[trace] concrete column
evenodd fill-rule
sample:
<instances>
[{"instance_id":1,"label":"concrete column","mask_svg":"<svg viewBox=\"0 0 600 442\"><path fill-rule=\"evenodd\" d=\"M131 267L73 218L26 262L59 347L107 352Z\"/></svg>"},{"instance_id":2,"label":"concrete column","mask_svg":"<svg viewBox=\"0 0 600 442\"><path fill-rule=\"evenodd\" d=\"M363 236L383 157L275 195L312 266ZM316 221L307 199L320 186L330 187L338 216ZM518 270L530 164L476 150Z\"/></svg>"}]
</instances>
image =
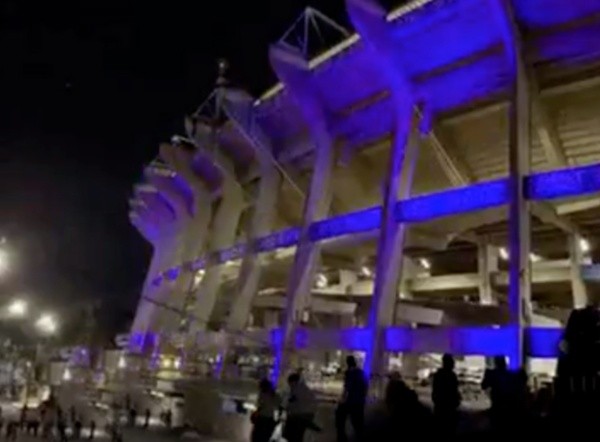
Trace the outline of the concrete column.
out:
<instances>
[{"instance_id":1,"label":"concrete column","mask_svg":"<svg viewBox=\"0 0 600 442\"><path fill-rule=\"evenodd\" d=\"M529 257L531 248L530 230L531 214L530 205L525 197L524 178L530 171L530 137L532 122L531 117L532 91L523 57L523 48L517 23L509 0L489 0L503 39L508 63L513 75L513 80L509 110L509 250L509 289L508 302L511 322L518 332L513 354L509 355L511 369L523 368L525 360L524 327L531 322L531 266Z\"/></svg>"},{"instance_id":2,"label":"concrete column","mask_svg":"<svg viewBox=\"0 0 600 442\"><path fill-rule=\"evenodd\" d=\"M308 233L311 223L327 217L332 199L331 177L334 164L334 141L330 134L328 116L311 83L308 63L297 55L280 46L273 46L270 51L271 64L280 80L283 82L299 108L309 128L311 137L315 144L315 157L312 177L304 208L300 236L287 288L286 306L282 328L282 341L276 350L276 359L273 378L278 379L279 375L285 373L291 365L290 360L291 354L294 350L294 339L296 327L301 320L302 313L309 303L311 291L320 254L320 244L310 242Z\"/></svg>"},{"instance_id":3,"label":"concrete column","mask_svg":"<svg viewBox=\"0 0 600 442\"><path fill-rule=\"evenodd\" d=\"M399 298L400 300L407 299L412 299L413 296L410 290L410 280L417 276L421 269L418 263L409 257L403 256L402 260L400 289ZM405 379L416 379L417 377L420 364L420 354L402 353L402 374ZM382 358L382 364L386 364L379 369L378 373L383 372L387 367L388 362L387 358ZM397 311L395 316L402 316L402 306ZM405 320L400 323L408 324Z\"/></svg>"},{"instance_id":4,"label":"concrete column","mask_svg":"<svg viewBox=\"0 0 600 442\"><path fill-rule=\"evenodd\" d=\"M215 252L226 248L234 244L240 217L244 208L244 200L242 188L231 176L224 176L222 196L215 214L211 223L208 244L209 252ZM193 337L199 331L205 330L210 319L221 283L221 277L224 264L216 265L209 264L196 295L196 300L194 310L194 319L190 325L190 330Z\"/></svg>"},{"instance_id":5,"label":"concrete column","mask_svg":"<svg viewBox=\"0 0 600 442\"><path fill-rule=\"evenodd\" d=\"M253 210L247 242L248 246L241 266L237 287L237 296L235 296L227 322L226 329L234 332L243 330L247 323L251 309L252 303L257 292L260 280L261 268L261 262L254 246L255 240L267 234L271 231L273 219L275 215L278 192L281 181L279 173L272 165L265 165L262 169L257 198Z\"/></svg>"},{"instance_id":6,"label":"concrete column","mask_svg":"<svg viewBox=\"0 0 600 442\"><path fill-rule=\"evenodd\" d=\"M152 259L143 285L140 299L131 332L136 338L133 342L136 348L131 348L132 351L143 351L143 341L140 337L151 331L156 332L155 323L159 308L147 299L159 300L166 290L164 286L155 287L152 282L161 272L174 264L172 260L177 254L180 238L177 227L175 213L154 187L151 191L136 189L136 198L140 205L133 210L131 221L153 246Z\"/></svg>"},{"instance_id":7,"label":"concrete column","mask_svg":"<svg viewBox=\"0 0 600 442\"><path fill-rule=\"evenodd\" d=\"M161 157L177 174L188 186L192 193L191 215L181 228L185 237L180 258L181 271L173 285L172 294L169 298L169 305L184 311L193 286L194 279L196 272L191 268L190 263L205 251L207 233L212 214L212 197L205 183L192 168L194 157L194 151L187 149L182 146L174 146L170 144L162 144L160 148ZM184 318L174 312L165 312L165 322L163 326L172 332L177 331L179 322Z\"/></svg>"},{"instance_id":8,"label":"concrete column","mask_svg":"<svg viewBox=\"0 0 600 442\"><path fill-rule=\"evenodd\" d=\"M530 240L530 211L529 204L525 198L524 185L524 177L530 172L530 100L528 86L524 75L518 74L513 89L513 95L509 109L510 134L509 139L509 167L510 171L509 180L510 185L509 220L509 308L511 323L518 327L519 333L518 341L515 355L510 355L510 364L513 369L522 367L525 361L523 328L530 322L531 314L531 266L529 257L531 247Z\"/></svg>"},{"instance_id":9,"label":"concrete column","mask_svg":"<svg viewBox=\"0 0 600 442\"><path fill-rule=\"evenodd\" d=\"M398 289L402 273L403 255L407 226L403 223L397 223L395 217L395 209L397 201L409 197L418 150L417 135L408 136L411 129L411 113L405 113L397 123L397 130L390 155L389 164L385 183L382 222L377 250L377 268L372 302L369 317L368 325L373 332L371 348L365 360L365 370L375 376L384 375L387 365L385 355L383 337L384 329L393 324L396 304L398 297Z\"/></svg>"},{"instance_id":10,"label":"concrete column","mask_svg":"<svg viewBox=\"0 0 600 442\"><path fill-rule=\"evenodd\" d=\"M383 375L387 365L383 339L385 328L393 323L398 288L402 273L403 251L406 233L406 225L396 223L394 210L397 200L407 198L410 194L417 150L417 131L412 129L414 103L412 86L395 61L395 49L391 43L391 30L386 17L386 11L374 0L347 0L347 10L355 28L371 51L373 63L377 64L387 78L395 108L395 119L394 138L389 160L389 165L385 180L382 222L377 252L377 271L373 297L369 320L369 326L373 334L370 348L365 358L365 370L369 375L378 376Z\"/></svg>"},{"instance_id":11,"label":"concrete column","mask_svg":"<svg viewBox=\"0 0 600 442\"><path fill-rule=\"evenodd\" d=\"M588 303L588 295L586 286L582 276L581 267L584 262L584 257L580 245L581 236L572 233L567 236L570 261L571 285L574 308L584 308Z\"/></svg>"},{"instance_id":12,"label":"concrete column","mask_svg":"<svg viewBox=\"0 0 600 442\"><path fill-rule=\"evenodd\" d=\"M492 305L497 303L492 284L492 274L498 271L498 248L484 241L478 244L477 256L478 256L479 289L479 300L481 305Z\"/></svg>"}]
</instances>

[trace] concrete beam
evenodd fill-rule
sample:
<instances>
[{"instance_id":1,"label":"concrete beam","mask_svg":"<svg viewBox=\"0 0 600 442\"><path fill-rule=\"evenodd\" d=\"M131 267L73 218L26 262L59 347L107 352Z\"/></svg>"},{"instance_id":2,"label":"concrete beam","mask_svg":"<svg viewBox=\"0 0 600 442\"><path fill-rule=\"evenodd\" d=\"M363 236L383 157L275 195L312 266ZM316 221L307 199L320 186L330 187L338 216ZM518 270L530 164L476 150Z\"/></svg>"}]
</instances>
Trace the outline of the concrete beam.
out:
<instances>
[{"instance_id":1,"label":"concrete beam","mask_svg":"<svg viewBox=\"0 0 600 442\"><path fill-rule=\"evenodd\" d=\"M572 234L579 235L580 233L578 226L577 226L567 218L560 216L555 208L550 203L544 202L534 202L530 203L531 213L545 223L553 225L568 234Z\"/></svg>"},{"instance_id":2,"label":"concrete beam","mask_svg":"<svg viewBox=\"0 0 600 442\"><path fill-rule=\"evenodd\" d=\"M230 158L223 154L222 150L218 148L216 137L212 129L200 120L190 117L186 117L185 122L186 133L189 138L199 150L200 154L210 158L214 165L220 169L221 173L237 181L234 164Z\"/></svg>"}]
</instances>

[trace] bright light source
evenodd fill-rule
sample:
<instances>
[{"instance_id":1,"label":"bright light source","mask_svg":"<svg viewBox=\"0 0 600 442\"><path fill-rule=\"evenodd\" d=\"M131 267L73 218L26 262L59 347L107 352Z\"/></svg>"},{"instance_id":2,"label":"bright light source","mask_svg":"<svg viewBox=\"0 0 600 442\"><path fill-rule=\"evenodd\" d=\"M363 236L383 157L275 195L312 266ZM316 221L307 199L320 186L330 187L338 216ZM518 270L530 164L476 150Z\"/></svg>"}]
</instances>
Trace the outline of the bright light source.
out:
<instances>
[{"instance_id":1,"label":"bright light source","mask_svg":"<svg viewBox=\"0 0 600 442\"><path fill-rule=\"evenodd\" d=\"M579 241L579 245L580 249L583 253L587 253L592 249L588 240L584 238L580 238Z\"/></svg>"},{"instance_id":2,"label":"bright light source","mask_svg":"<svg viewBox=\"0 0 600 442\"><path fill-rule=\"evenodd\" d=\"M427 270L430 270L431 268L431 264L429 260L425 258L420 258L419 261L420 265Z\"/></svg>"},{"instance_id":3,"label":"bright light source","mask_svg":"<svg viewBox=\"0 0 600 442\"><path fill-rule=\"evenodd\" d=\"M8 310L8 312L10 316L15 317L20 317L24 316L27 312L27 307L28 307L26 302L22 300L15 300L9 305Z\"/></svg>"},{"instance_id":4,"label":"bright light source","mask_svg":"<svg viewBox=\"0 0 600 442\"><path fill-rule=\"evenodd\" d=\"M505 247L501 247L499 250L499 254L501 259L505 260L505 261L509 259L509 255L508 251Z\"/></svg>"},{"instance_id":5,"label":"bright light source","mask_svg":"<svg viewBox=\"0 0 600 442\"><path fill-rule=\"evenodd\" d=\"M72 379L72 375L70 369L68 368L66 368L63 374L63 380L66 381L70 381Z\"/></svg>"},{"instance_id":6,"label":"bright light source","mask_svg":"<svg viewBox=\"0 0 600 442\"><path fill-rule=\"evenodd\" d=\"M193 284L194 288L195 289L199 287L203 279L205 274L205 270L203 269L199 269L194 276L194 280Z\"/></svg>"},{"instance_id":7,"label":"bright light source","mask_svg":"<svg viewBox=\"0 0 600 442\"><path fill-rule=\"evenodd\" d=\"M530 253L530 258L531 262L536 263L541 261L542 260L541 256L538 255L534 253Z\"/></svg>"},{"instance_id":8,"label":"bright light source","mask_svg":"<svg viewBox=\"0 0 600 442\"><path fill-rule=\"evenodd\" d=\"M372 272L370 268L366 266L362 266L361 269L361 275L368 278L372 276Z\"/></svg>"},{"instance_id":9,"label":"bright light source","mask_svg":"<svg viewBox=\"0 0 600 442\"><path fill-rule=\"evenodd\" d=\"M328 286L328 279L326 275L322 273L319 273L316 278L316 281L315 281L317 288L324 288Z\"/></svg>"},{"instance_id":10,"label":"bright light source","mask_svg":"<svg viewBox=\"0 0 600 442\"><path fill-rule=\"evenodd\" d=\"M46 334L54 334L57 329L57 324L53 316L49 314L42 314L36 322L36 327L41 331Z\"/></svg>"},{"instance_id":11,"label":"bright light source","mask_svg":"<svg viewBox=\"0 0 600 442\"><path fill-rule=\"evenodd\" d=\"M182 362L180 357L176 357L174 361L174 367L177 371L178 370L181 368Z\"/></svg>"},{"instance_id":12,"label":"bright light source","mask_svg":"<svg viewBox=\"0 0 600 442\"><path fill-rule=\"evenodd\" d=\"M120 369L124 369L127 367L127 363L125 358L122 354L119 358L118 363L118 368Z\"/></svg>"}]
</instances>

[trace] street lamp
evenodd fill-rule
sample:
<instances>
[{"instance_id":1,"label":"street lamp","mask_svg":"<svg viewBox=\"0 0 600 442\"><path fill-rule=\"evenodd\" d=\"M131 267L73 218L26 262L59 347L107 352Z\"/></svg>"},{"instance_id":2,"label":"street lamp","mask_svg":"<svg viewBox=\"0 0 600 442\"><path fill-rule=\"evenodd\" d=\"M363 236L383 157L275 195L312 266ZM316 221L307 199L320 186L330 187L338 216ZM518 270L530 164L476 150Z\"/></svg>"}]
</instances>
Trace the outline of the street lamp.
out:
<instances>
[{"instance_id":1,"label":"street lamp","mask_svg":"<svg viewBox=\"0 0 600 442\"><path fill-rule=\"evenodd\" d=\"M8 312L11 317L24 317L27 312L27 308L28 306L26 302L22 300L18 299L12 302L8 307Z\"/></svg>"},{"instance_id":2,"label":"street lamp","mask_svg":"<svg viewBox=\"0 0 600 442\"><path fill-rule=\"evenodd\" d=\"M36 322L36 326L39 330L45 334L50 335L55 333L57 329L57 323L53 316L49 314L42 314Z\"/></svg>"}]
</instances>

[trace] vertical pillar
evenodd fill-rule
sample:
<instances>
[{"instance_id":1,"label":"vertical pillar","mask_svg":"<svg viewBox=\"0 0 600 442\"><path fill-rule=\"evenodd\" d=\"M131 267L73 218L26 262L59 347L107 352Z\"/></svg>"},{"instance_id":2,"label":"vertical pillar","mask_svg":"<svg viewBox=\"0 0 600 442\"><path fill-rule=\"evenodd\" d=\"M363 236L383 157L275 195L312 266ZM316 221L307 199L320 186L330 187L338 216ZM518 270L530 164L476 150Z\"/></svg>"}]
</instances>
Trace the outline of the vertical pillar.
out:
<instances>
[{"instance_id":1,"label":"vertical pillar","mask_svg":"<svg viewBox=\"0 0 600 442\"><path fill-rule=\"evenodd\" d=\"M195 259L201 255L205 248L207 233L212 214L212 195L202 179L194 172L192 165L194 158L193 150L188 150L180 145L162 144L160 148L161 158L185 181L191 192L192 198L190 216L181 228L184 236L180 260L181 270L173 284L172 292L168 304L184 312L186 305L186 300L192 290L194 279L196 273L189 264ZM165 312L163 327L170 331L176 332L183 316L173 312Z\"/></svg>"},{"instance_id":2,"label":"vertical pillar","mask_svg":"<svg viewBox=\"0 0 600 442\"><path fill-rule=\"evenodd\" d=\"M222 197L210 226L209 243L209 252L215 252L232 245L235 240L240 217L244 207L243 191L239 183L230 177L225 177L223 184ZM210 319L221 283L221 275L224 264L208 265L196 296L194 321L189 325L193 336L198 332L205 329Z\"/></svg>"},{"instance_id":3,"label":"vertical pillar","mask_svg":"<svg viewBox=\"0 0 600 442\"><path fill-rule=\"evenodd\" d=\"M517 333L510 360L510 368L515 369L525 367L524 327L530 323L531 315L531 303L530 232L530 203L526 200L524 178L530 170L531 92L531 88L522 54L523 50L519 32L510 0L490 0L492 11L496 18L504 42L508 63L513 75L513 80L509 110L509 285L508 299L510 320Z\"/></svg>"},{"instance_id":4,"label":"vertical pillar","mask_svg":"<svg viewBox=\"0 0 600 442\"><path fill-rule=\"evenodd\" d=\"M309 240L309 228L312 223L327 216L331 204L332 194L331 178L334 161L334 141L330 134L327 114L310 83L308 63L297 55L280 46L273 46L270 51L270 59L275 72L288 89L303 115L315 144L315 157L312 178L303 211L303 216L299 239L287 287L286 306L282 328L282 341L277 346L273 378L278 379L279 375L287 370L290 364L290 356L295 346L294 338L296 328L300 321L302 312L308 304L317 264L320 256L320 245Z\"/></svg>"},{"instance_id":5,"label":"vertical pillar","mask_svg":"<svg viewBox=\"0 0 600 442\"><path fill-rule=\"evenodd\" d=\"M382 220L377 250L377 263L373 297L369 317L368 326L372 331L373 335L371 345L365 359L365 371L375 377L384 375L387 363L384 346L384 334L385 328L393 324L399 287L402 275L404 247L407 225L396 221L395 210L397 202L410 196L414 169L418 152L418 146L416 132L412 130L412 112L399 113L397 119L395 136L390 153L389 165L385 180Z\"/></svg>"},{"instance_id":6,"label":"vertical pillar","mask_svg":"<svg viewBox=\"0 0 600 442\"><path fill-rule=\"evenodd\" d=\"M519 330L514 355L510 355L510 366L514 369L523 367L525 362L524 333L524 327L530 322L531 314L531 271L529 255L531 246L530 229L530 209L528 201L525 199L524 178L530 171L530 125L531 121L530 104L530 94L523 67L516 63L521 67L516 69L516 75L512 98L509 109L509 227L509 297L508 302L511 323Z\"/></svg>"},{"instance_id":7,"label":"vertical pillar","mask_svg":"<svg viewBox=\"0 0 600 442\"><path fill-rule=\"evenodd\" d=\"M585 307L588 303L588 295L586 286L582 276L581 267L584 262L583 252L580 245L581 237L575 233L568 234L568 243L570 266L571 285L573 301L573 307L576 309Z\"/></svg>"},{"instance_id":8,"label":"vertical pillar","mask_svg":"<svg viewBox=\"0 0 600 442\"><path fill-rule=\"evenodd\" d=\"M422 270L419 265L412 259L403 255L402 262L399 300L408 299L412 299L413 296L410 290L410 281ZM402 374L405 379L416 379L418 375L420 357L418 354L404 353L402 355ZM381 373L386 367L387 363L387 359L383 358L382 367L377 369L376 373ZM396 316L401 313L400 307Z\"/></svg>"},{"instance_id":9,"label":"vertical pillar","mask_svg":"<svg viewBox=\"0 0 600 442\"><path fill-rule=\"evenodd\" d=\"M227 322L227 329L233 331L241 331L247 323L254 297L257 292L260 280L261 268L260 258L257 254L254 246L256 239L270 232L276 209L277 196L281 179L276 169L271 165L263 165L257 198L253 210L247 242L248 246L242 262L237 288L237 295L234 300Z\"/></svg>"},{"instance_id":10,"label":"vertical pillar","mask_svg":"<svg viewBox=\"0 0 600 442\"><path fill-rule=\"evenodd\" d=\"M368 325L372 332L372 340L365 362L365 372L373 376L382 375L387 365L384 349L384 329L393 323L398 289L402 273L403 251L406 233L406 225L396 223L395 210L397 200L408 197L410 193L417 149L417 132L412 127L415 102L411 84L397 63L389 25L385 11L375 0L347 0L347 9L354 27L370 48L373 63L377 63L387 77L395 107L394 138L390 154L389 165L385 180L382 220L377 251L377 271Z\"/></svg>"},{"instance_id":11,"label":"vertical pillar","mask_svg":"<svg viewBox=\"0 0 600 442\"><path fill-rule=\"evenodd\" d=\"M151 167L146 170L146 174L151 183L155 186L162 200L167 204L174 215L174 221L170 227L168 232L164 232L161 236L160 252L163 257L158 273L164 272L175 266L180 266L186 239L186 227L191 219L191 215L189 203L173 180L175 175L171 170L156 170ZM165 318L174 317L174 313L156 304L147 305L150 318L147 325L147 331L160 332L169 332L162 327L166 324ZM159 287L152 290L152 298L159 303L169 303L171 295L176 284L174 280L163 279Z\"/></svg>"},{"instance_id":12,"label":"vertical pillar","mask_svg":"<svg viewBox=\"0 0 600 442\"><path fill-rule=\"evenodd\" d=\"M479 302L483 305L492 305L496 303L495 296L492 285L492 274L498 271L498 252L497 248L486 241L482 241L478 245L477 253L478 261L479 289Z\"/></svg>"}]
</instances>

